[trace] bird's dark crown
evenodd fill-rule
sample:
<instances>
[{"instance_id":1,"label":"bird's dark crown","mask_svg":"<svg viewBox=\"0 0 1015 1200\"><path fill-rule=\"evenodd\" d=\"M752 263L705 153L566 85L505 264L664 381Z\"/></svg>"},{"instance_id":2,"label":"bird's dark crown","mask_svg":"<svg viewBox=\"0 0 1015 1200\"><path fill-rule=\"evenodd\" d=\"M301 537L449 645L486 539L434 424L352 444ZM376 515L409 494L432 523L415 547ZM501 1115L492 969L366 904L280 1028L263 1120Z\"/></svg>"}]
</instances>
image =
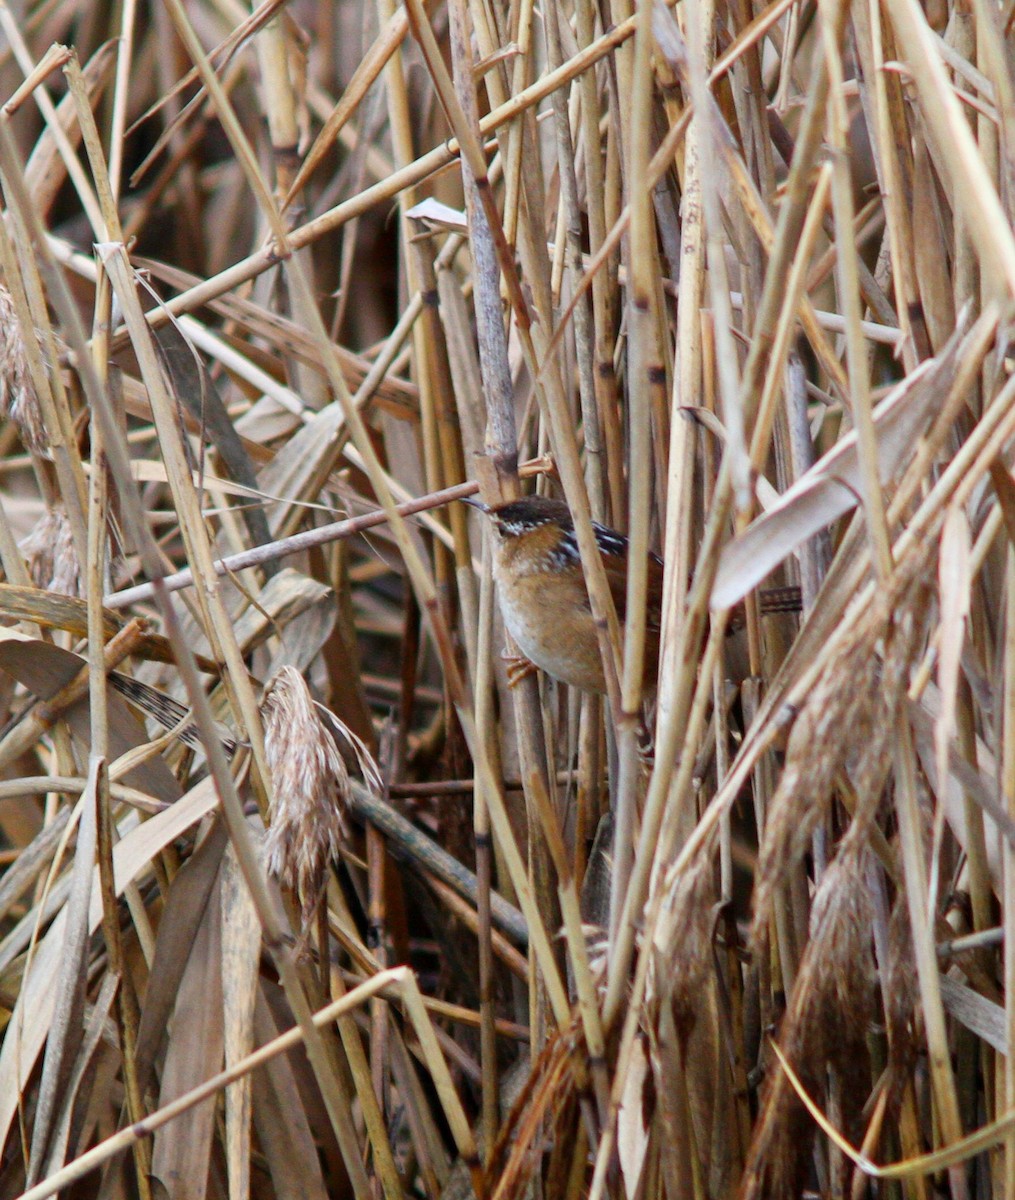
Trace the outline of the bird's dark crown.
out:
<instances>
[{"instance_id":1,"label":"bird's dark crown","mask_svg":"<svg viewBox=\"0 0 1015 1200\"><path fill-rule=\"evenodd\" d=\"M564 502L547 497L532 495L489 508L488 513L502 535L518 536L544 525L555 524L565 531L573 531L573 523L569 509Z\"/></svg>"}]
</instances>

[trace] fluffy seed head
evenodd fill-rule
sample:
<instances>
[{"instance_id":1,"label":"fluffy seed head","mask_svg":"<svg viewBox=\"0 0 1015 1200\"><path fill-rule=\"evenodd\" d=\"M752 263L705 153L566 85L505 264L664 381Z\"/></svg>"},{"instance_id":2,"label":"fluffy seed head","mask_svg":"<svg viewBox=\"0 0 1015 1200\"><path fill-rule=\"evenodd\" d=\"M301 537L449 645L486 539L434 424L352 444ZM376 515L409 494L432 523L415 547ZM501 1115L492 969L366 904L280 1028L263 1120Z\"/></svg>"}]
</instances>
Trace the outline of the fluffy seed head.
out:
<instances>
[{"instance_id":1,"label":"fluffy seed head","mask_svg":"<svg viewBox=\"0 0 1015 1200\"><path fill-rule=\"evenodd\" d=\"M347 813L350 780L348 768L330 729L334 729L346 740L371 787L379 784L379 776L366 747L329 712L326 725L323 710L314 702L300 672L287 665L276 674L266 691L261 710L265 725L265 752L273 783L273 801L265 847L267 869L300 897L305 920L311 914L326 871L349 832Z\"/></svg>"},{"instance_id":2,"label":"fluffy seed head","mask_svg":"<svg viewBox=\"0 0 1015 1200\"><path fill-rule=\"evenodd\" d=\"M69 596L81 595L80 565L74 547L70 524L64 511L58 508L48 510L29 535L18 544L24 555L32 582L39 588Z\"/></svg>"},{"instance_id":3,"label":"fluffy seed head","mask_svg":"<svg viewBox=\"0 0 1015 1200\"><path fill-rule=\"evenodd\" d=\"M22 327L18 319L10 292L0 282L0 416L10 417L16 424L25 447L34 453L49 457L49 446L38 397L31 379Z\"/></svg>"}]
</instances>

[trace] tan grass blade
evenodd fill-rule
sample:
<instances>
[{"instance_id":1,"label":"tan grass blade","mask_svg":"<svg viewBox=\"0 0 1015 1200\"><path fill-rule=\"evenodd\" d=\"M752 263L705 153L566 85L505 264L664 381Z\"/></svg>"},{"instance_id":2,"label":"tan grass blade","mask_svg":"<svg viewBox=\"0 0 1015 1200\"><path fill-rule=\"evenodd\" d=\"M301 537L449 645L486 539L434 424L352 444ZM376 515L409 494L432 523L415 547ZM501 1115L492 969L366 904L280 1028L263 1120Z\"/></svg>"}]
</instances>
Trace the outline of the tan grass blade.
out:
<instances>
[{"instance_id":1,"label":"tan grass blade","mask_svg":"<svg viewBox=\"0 0 1015 1200\"><path fill-rule=\"evenodd\" d=\"M84 1034L84 1004L86 991L89 926L88 917L96 882L93 878L98 829L98 774L102 764L93 758L87 789L82 793L77 843L61 941L59 970L54 980L53 1021L47 1037L27 1180L30 1185L39 1179L45 1161L49 1158L51 1137L58 1104L66 1093L71 1071Z\"/></svg>"},{"instance_id":2,"label":"tan grass blade","mask_svg":"<svg viewBox=\"0 0 1015 1200\"><path fill-rule=\"evenodd\" d=\"M64 909L52 924L35 958L31 974L19 995L15 1014L22 1031L6 1038L0 1051L0 1138L6 1138L24 1086L48 1035L55 1005L54 984L62 956L67 913ZM129 882L149 869L151 858L172 841L215 808L217 800L213 787L207 781L198 785L173 806L125 835L114 850L117 892L122 892ZM94 933L101 920L101 902L94 886L87 930ZM12 1032L20 1029L18 1024L11 1024ZM24 1013L26 1018L22 1023L20 1013Z\"/></svg>"},{"instance_id":3,"label":"tan grass blade","mask_svg":"<svg viewBox=\"0 0 1015 1200\"><path fill-rule=\"evenodd\" d=\"M271 1060L263 1069L241 1077L250 1080L254 1128L260 1146L267 1160L274 1188L279 1200L327 1200L328 1194L322 1174L316 1145L289 1057L280 1056ZM258 1045L266 1045L279 1034L263 995L258 993L255 1005L255 1037Z\"/></svg>"},{"instance_id":4,"label":"tan grass blade","mask_svg":"<svg viewBox=\"0 0 1015 1200\"><path fill-rule=\"evenodd\" d=\"M219 880L227 840L225 829L220 821L216 821L174 878L165 897L163 918L159 925L146 989L143 997L136 1051L138 1082L143 1092L151 1086L157 1061L170 1028L170 1019L191 948L205 919L208 906Z\"/></svg>"},{"instance_id":5,"label":"tan grass blade","mask_svg":"<svg viewBox=\"0 0 1015 1200\"><path fill-rule=\"evenodd\" d=\"M221 1069L223 1045L221 879L217 880L188 953L185 969L176 995L159 1094L159 1106L167 1106ZM216 1119L214 1098L189 1109L174 1126L155 1133L151 1173L170 1195L191 1200L202 1200L207 1193L211 1149Z\"/></svg>"}]
</instances>

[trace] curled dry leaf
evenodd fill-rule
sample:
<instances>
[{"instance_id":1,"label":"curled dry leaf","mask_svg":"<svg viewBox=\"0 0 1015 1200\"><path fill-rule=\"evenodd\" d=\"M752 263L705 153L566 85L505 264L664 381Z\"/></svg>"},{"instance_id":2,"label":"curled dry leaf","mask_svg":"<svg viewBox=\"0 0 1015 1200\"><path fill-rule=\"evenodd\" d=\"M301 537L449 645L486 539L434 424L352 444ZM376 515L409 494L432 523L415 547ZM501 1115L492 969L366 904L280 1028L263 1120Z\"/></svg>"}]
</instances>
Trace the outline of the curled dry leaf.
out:
<instances>
[{"instance_id":1,"label":"curled dry leaf","mask_svg":"<svg viewBox=\"0 0 1015 1200\"><path fill-rule=\"evenodd\" d=\"M80 655L9 628L0 630L0 674L10 676L41 700L50 700L82 673L87 664ZM113 762L149 741L144 727L121 697L109 694L107 698L109 760ZM138 789L159 800L174 803L181 794L180 785L160 754L139 763L124 774L120 781ZM92 746L87 694L83 693L59 714L84 754Z\"/></svg>"},{"instance_id":2,"label":"curled dry leaf","mask_svg":"<svg viewBox=\"0 0 1015 1200\"><path fill-rule=\"evenodd\" d=\"M224 1038L221 885L213 888L188 953L174 1004L172 1034L167 1041L160 1076L159 1105L172 1103L222 1068ZM208 1193L209 1167L217 1116L214 1096L189 1108L171 1124L155 1132L152 1154L152 1175L155 1193L187 1200L204 1200Z\"/></svg>"}]
</instances>

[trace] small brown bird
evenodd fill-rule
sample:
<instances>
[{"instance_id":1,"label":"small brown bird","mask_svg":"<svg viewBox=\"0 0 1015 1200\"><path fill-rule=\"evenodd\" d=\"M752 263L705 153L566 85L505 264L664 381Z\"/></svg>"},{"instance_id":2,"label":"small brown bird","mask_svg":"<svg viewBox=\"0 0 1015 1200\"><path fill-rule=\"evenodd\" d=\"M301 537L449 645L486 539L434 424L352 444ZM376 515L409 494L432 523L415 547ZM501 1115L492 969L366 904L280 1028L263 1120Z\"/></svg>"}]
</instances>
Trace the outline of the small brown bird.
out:
<instances>
[{"instance_id":1,"label":"small brown bird","mask_svg":"<svg viewBox=\"0 0 1015 1200\"><path fill-rule=\"evenodd\" d=\"M525 658L563 683L588 691L606 693L606 684L572 517L565 502L540 496L531 496L490 507L475 500L467 501L488 515L497 533L494 568L505 625ZM593 521L593 528L620 623L625 619L629 544L626 536ZM664 560L650 552L648 563L645 687L654 688L659 649ZM762 611L800 611L799 588L776 589L762 596Z\"/></svg>"}]
</instances>

